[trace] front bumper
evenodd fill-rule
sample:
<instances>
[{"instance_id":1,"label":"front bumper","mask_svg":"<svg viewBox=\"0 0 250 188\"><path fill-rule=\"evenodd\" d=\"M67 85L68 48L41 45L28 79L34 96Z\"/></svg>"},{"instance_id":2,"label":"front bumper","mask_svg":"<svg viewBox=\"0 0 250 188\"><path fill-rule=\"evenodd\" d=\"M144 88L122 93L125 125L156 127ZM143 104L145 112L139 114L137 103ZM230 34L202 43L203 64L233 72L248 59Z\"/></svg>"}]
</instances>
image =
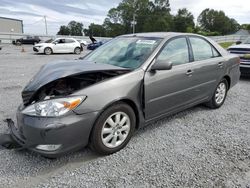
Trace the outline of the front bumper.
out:
<instances>
[{"instance_id":1,"label":"front bumper","mask_svg":"<svg viewBox=\"0 0 250 188\"><path fill-rule=\"evenodd\" d=\"M35 47L34 45L33 50L33 51L39 53L43 53L44 52L44 48L42 47Z\"/></svg>"},{"instance_id":2,"label":"front bumper","mask_svg":"<svg viewBox=\"0 0 250 188\"><path fill-rule=\"evenodd\" d=\"M16 127L13 123L9 125L11 132L12 137L17 143L23 147L33 151L47 157L57 157L69 152L75 151L86 146L88 143L91 130L98 113L99 112L94 112L81 115L78 115L72 112L65 116L49 118L50 117L38 117L30 116L23 114L19 108L17 114L17 123ZM61 145L61 147L54 151L48 151L36 149L37 145Z\"/></svg>"},{"instance_id":3,"label":"front bumper","mask_svg":"<svg viewBox=\"0 0 250 188\"><path fill-rule=\"evenodd\" d=\"M39 52L38 48L34 47L33 46L33 51L38 52Z\"/></svg>"},{"instance_id":4,"label":"front bumper","mask_svg":"<svg viewBox=\"0 0 250 188\"><path fill-rule=\"evenodd\" d=\"M241 75L250 75L250 64L241 63L240 65L240 69Z\"/></svg>"}]
</instances>

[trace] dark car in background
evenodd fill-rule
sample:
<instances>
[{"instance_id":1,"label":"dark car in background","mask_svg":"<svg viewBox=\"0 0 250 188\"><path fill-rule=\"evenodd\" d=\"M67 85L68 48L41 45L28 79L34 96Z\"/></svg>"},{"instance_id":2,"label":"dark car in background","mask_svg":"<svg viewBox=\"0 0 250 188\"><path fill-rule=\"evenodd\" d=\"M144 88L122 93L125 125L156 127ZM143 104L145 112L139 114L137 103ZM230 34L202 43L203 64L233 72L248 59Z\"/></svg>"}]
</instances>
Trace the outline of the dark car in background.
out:
<instances>
[{"instance_id":1,"label":"dark car in background","mask_svg":"<svg viewBox=\"0 0 250 188\"><path fill-rule=\"evenodd\" d=\"M90 50L94 50L104 44L110 40L103 40L101 41L95 42L87 45L87 49Z\"/></svg>"},{"instance_id":2,"label":"dark car in background","mask_svg":"<svg viewBox=\"0 0 250 188\"><path fill-rule=\"evenodd\" d=\"M212 40L198 35L181 33L139 33L117 37L99 48L90 53L81 60L54 62L43 66L22 91L23 102L17 110L17 125L12 121L8 121L11 132L11 138L23 148L27 148L48 157L56 157L63 154L80 149L88 145L95 151L101 154L111 154L120 150L127 145L135 130L156 120L199 104L203 103L213 109L221 107L226 99L227 93L239 80L239 57L230 54Z\"/></svg>"},{"instance_id":3,"label":"dark car in background","mask_svg":"<svg viewBox=\"0 0 250 188\"><path fill-rule=\"evenodd\" d=\"M15 45L30 44L34 45L40 42L42 40L37 36L28 36L18 39L12 41L13 44Z\"/></svg>"},{"instance_id":4,"label":"dark car in background","mask_svg":"<svg viewBox=\"0 0 250 188\"><path fill-rule=\"evenodd\" d=\"M245 76L249 76L250 74L250 37L248 37L245 41L241 42L240 41L236 42L236 45L233 45L228 48L228 50L231 54L235 54L239 56L240 58L240 67L241 75Z\"/></svg>"}]
</instances>

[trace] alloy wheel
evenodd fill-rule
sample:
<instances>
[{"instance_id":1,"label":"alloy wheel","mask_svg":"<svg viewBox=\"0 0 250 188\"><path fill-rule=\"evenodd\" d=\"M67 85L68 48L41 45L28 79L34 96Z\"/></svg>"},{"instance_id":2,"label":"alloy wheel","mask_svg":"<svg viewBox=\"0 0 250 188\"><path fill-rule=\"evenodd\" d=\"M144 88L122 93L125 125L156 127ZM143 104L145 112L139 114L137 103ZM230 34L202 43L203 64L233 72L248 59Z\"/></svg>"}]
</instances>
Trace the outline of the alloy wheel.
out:
<instances>
[{"instance_id":1,"label":"alloy wheel","mask_svg":"<svg viewBox=\"0 0 250 188\"><path fill-rule=\"evenodd\" d=\"M226 84L223 82L221 82L218 86L216 90L215 96L215 100L217 104L221 104L224 100L226 95Z\"/></svg>"},{"instance_id":2,"label":"alloy wheel","mask_svg":"<svg viewBox=\"0 0 250 188\"><path fill-rule=\"evenodd\" d=\"M110 148L114 148L120 146L126 139L129 134L131 125L130 119L128 115L126 113L122 112L116 112L109 116L103 125L102 131L101 132L102 142L106 147Z\"/></svg>"}]
</instances>

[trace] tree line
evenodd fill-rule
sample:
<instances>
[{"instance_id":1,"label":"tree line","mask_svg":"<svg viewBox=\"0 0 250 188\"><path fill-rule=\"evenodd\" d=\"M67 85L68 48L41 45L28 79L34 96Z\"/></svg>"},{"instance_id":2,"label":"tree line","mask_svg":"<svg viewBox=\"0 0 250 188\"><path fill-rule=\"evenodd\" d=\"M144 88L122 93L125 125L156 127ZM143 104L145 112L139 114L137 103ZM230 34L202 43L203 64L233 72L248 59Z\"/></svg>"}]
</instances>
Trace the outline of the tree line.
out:
<instances>
[{"instance_id":1,"label":"tree line","mask_svg":"<svg viewBox=\"0 0 250 188\"><path fill-rule=\"evenodd\" d=\"M133 23L135 26L135 32L166 32L170 31L181 32L198 33L204 35L224 35L231 34L237 31L241 28L250 29L250 25L245 24L241 26L236 20L227 16L223 11L219 11L207 8L201 12L197 20L197 25L195 25L193 14L185 8L179 9L175 15L170 13L171 10L169 0L156 0L152 1L148 0L124 0L116 7L110 9L102 25L93 23L88 26L88 28L83 29L83 24L78 22L72 21L66 26L65 25L61 26L58 35L74 35L79 36L83 35L89 36L112 37L133 32Z\"/></svg>"}]
</instances>

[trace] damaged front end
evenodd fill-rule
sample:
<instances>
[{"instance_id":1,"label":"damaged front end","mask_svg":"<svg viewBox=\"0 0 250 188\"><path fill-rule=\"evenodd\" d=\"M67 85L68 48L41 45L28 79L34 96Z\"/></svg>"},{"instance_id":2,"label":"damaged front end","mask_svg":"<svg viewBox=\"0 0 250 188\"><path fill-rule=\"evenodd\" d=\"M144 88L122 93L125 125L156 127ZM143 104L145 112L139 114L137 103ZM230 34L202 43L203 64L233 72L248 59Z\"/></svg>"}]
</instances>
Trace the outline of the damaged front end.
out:
<instances>
[{"instance_id":1,"label":"damaged front end","mask_svg":"<svg viewBox=\"0 0 250 188\"><path fill-rule=\"evenodd\" d=\"M76 61L74 62L60 63L56 63L45 65L23 90L22 94L23 102L24 106L40 101L47 100L53 98L64 97L70 95L75 92L97 83L129 72L131 70L123 68L105 64L99 64L82 61Z\"/></svg>"},{"instance_id":2,"label":"damaged front end","mask_svg":"<svg viewBox=\"0 0 250 188\"><path fill-rule=\"evenodd\" d=\"M74 113L73 110L85 100L88 96L75 96L71 94L90 86L129 72L132 70L105 64L99 64L82 61L75 61L73 62L59 62L45 65L40 70L27 85L22 92L23 104L18 107L17 114L17 125L10 119L6 120L7 123L11 131L11 134L0 135L0 145L8 149L21 148L27 148L43 155L49 157L75 149L84 146L88 143L88 135L89 135L98 112L90 112L82 115ZM83 132L86 135L83 139Z\"/></svg>"},{"instance_id":3,"label":"damaged front end","mask_svg":"<svg viewBox=\"0 0 250 188\"><path fill-rule=\"evenodd\" d=\"M14 139L12 134L8 134L6 133L4 134L0 134L0 148L11 149L20 149L23 147ZM10 129L14 126L14 121L10 119L6 119L5 121Z\"/></svg>"},{"instance_id":4,"label":"damaged front end","mask_svg":"<svg viewBox=\"0 0 250 188\"><path fill-rule=\"evenodd\" d=\"M36 91L30 91L24 90L22 93L23 103L25 106L35 102L46 100L59 97L63 97L68 96L75 92L80 90L97 83L113 77L126 73L126 71L112 70L114 71L101 71L86 73L79 74L67 76L63 78L60 78L45 85L40 88Z\"/></svg>"}]
</instances>

